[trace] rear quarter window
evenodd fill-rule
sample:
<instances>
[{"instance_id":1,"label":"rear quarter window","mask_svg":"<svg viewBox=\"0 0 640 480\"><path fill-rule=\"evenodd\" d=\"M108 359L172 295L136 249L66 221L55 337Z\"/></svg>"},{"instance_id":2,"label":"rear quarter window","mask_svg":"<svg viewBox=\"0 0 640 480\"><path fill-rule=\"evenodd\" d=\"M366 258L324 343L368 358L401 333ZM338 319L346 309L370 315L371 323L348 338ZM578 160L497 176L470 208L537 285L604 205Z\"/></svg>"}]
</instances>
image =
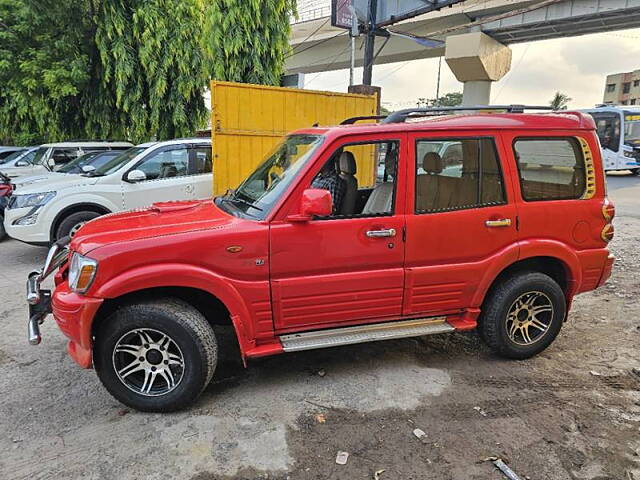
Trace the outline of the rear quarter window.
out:
<instances>
[{"instance_id":1,"label":"rear quarter window","mask_svg":"<svg viewBox=\"0 0 640 480\"><path fill-rule=\"evenodd\" d=\"M585 161L582 148L578 140L572 137L560 137L556 138L517 138L513 144L514 153L518 168L522 196L525 201L561 200L568 199L579 199L585 194L586 186L586 174Z\"/></svg>"}]
</instances>

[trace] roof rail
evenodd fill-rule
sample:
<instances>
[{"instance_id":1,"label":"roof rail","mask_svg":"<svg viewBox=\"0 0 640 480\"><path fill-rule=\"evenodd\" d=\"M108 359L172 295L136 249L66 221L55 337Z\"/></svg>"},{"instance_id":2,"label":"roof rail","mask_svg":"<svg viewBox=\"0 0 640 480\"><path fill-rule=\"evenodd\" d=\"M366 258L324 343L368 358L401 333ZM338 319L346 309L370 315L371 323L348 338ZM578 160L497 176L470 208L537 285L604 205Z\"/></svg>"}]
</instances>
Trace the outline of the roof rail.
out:
<instances>
[{"instance_id":1,"label":"roof rail","mask_svg":"<svg viewBox=\"0 0 640 480\"><path fill-rule=\"evenodd\" d=\"M370 116L357 116L348 118L344 120L339 124L342 125L348 125L353 124L358 121L365 120L379 120L387 118L387 115L372 115Z\"/></svg>"},{"instance_id":2,"label":"roof rail","mask_svg":"<svg viewBox=\"0 0 640 480\"><path fill-rule=\"evenodd\" d=\"M446 114L447 112L466 111L497 110L501 110L507 113L522 113L526 110L539 110L552 111L554 107L548 106L537 106L515 105L487 105L465 106L438 107L422 108L412 108L400 110L392 113L384 119L382 123L402 123L409 118L421 117Z\"/></svg>"}]
</instances>

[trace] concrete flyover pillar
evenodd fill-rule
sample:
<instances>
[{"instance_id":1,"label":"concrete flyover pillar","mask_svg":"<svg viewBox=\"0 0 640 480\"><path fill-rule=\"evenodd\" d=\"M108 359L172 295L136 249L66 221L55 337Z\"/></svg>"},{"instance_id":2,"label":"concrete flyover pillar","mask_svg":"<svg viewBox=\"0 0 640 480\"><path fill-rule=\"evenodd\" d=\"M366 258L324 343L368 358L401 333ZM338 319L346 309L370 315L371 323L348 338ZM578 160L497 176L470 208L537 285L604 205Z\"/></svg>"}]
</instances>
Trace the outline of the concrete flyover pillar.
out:
<instances>
[{"instance_id":1,"label":"concrete flyover pillar","mask_svg":"<svg viewBox=\"0 0 640 480\"><path fill-rule=\"evenodd\" d=\"M486 105L490 103L491 83L500 79L508 72L511 66L512 53L510 48L498 42L489 36L481 32L473 32L464 34L446 37L445 52L445 60L458 80L464 84L463 95L463 105L467 106L478 105Z\"/></svg>"}]
</instances>

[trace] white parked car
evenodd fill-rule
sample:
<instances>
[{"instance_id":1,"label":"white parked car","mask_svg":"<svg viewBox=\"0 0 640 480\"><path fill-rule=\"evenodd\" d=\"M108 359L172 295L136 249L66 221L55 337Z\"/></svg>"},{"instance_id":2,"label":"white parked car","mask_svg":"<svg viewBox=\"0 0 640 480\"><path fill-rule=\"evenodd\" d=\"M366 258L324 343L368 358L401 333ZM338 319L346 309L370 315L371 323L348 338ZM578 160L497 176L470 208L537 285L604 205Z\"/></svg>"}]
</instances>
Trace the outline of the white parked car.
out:
<instances>
[{"instance_id":1,"label":"white parked car","mask_svg":"<svg viewBox=\"0 0 640 480\"><path fill-rule=\"evenodd\" d=\"M34 183L17 187L9 201L5 213L4 225L8 235L23 242L39 245L46 245L75 232L85 222L104 214L145 207L155 202L204 199L212 196L212 165L211 140L206 138L194 138L142 144L129 149L91 172L80 175L64 175L51 181Z\"/></svg>"},{"instance_id":2,"label":"white parked car","mask_svg":"<svg viewBox=\"0 0 640 480\"><path fill-rule=\"evenodd\" d=\"M119 150L123 151L134 146L128 142L100 141L74 141L72 142L64 142L44 144L37 148L32 159L20 159L10 166L0 165L0 171L11 178L27 175L36 175L53 171L58 167L67 163L86 153L97 151Z\"/></svg>"}]
</instances>

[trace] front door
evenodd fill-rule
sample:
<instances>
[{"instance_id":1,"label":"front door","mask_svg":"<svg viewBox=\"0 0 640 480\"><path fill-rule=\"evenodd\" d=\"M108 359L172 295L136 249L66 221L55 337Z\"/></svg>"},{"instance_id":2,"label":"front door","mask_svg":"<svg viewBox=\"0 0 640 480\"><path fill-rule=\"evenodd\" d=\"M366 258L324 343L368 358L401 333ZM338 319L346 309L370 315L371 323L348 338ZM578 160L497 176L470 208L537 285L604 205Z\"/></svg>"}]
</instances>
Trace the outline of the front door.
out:
<instances>
[{"instance_id":1,"label":"front door","mask_svg":"<svg viewBox=\"0 0 640 480\"><path fill-rule=\"evenodd\" d=\"M176 145L158 149L151 152L132 169L144 172L146 179L133 183L122 181L124 208L129 209L146 207L156 202L176 201L193 199L194 188L193 180L189 175L189 160L190 150L188 145Z\"/></svg>"},{"instance_id":2,"label":"front door","mask_svg":"<svg viewBox=\"0 0 640 480\"><path fill-rule=\"evenodd\" d=\"M409 190L406 242L406 271L403 315L433 315L448 312L453 313L472 306L472 299L480 284L497 264L508 264L517 260L518 254L516 226L516 210L513 198L513 187L510 182L505 182L505 171L509 166L500 161L499 146L492 135L439 137L416 133L410 135Z\"/></svg>"},{"instance_id":3,"label":"front door","mask_svg":"<svg viewBox=\"0 0 640 480\"><path fill-rule=\"evenodd\" d=\"M404 170L406 161L400 136L393 136L381 141L379 134L374 142L363 137L346 139L331 148L316 167L318 175L308 177L306 188L324 188L331 191L334 203L332 215L302 223L290 222L274 222L271 227L270 262L272 300L276 331L283 332L377 321L400 316L403 295L404 227L404 175L396 175Z\"/></svg>"}]
</instances>

